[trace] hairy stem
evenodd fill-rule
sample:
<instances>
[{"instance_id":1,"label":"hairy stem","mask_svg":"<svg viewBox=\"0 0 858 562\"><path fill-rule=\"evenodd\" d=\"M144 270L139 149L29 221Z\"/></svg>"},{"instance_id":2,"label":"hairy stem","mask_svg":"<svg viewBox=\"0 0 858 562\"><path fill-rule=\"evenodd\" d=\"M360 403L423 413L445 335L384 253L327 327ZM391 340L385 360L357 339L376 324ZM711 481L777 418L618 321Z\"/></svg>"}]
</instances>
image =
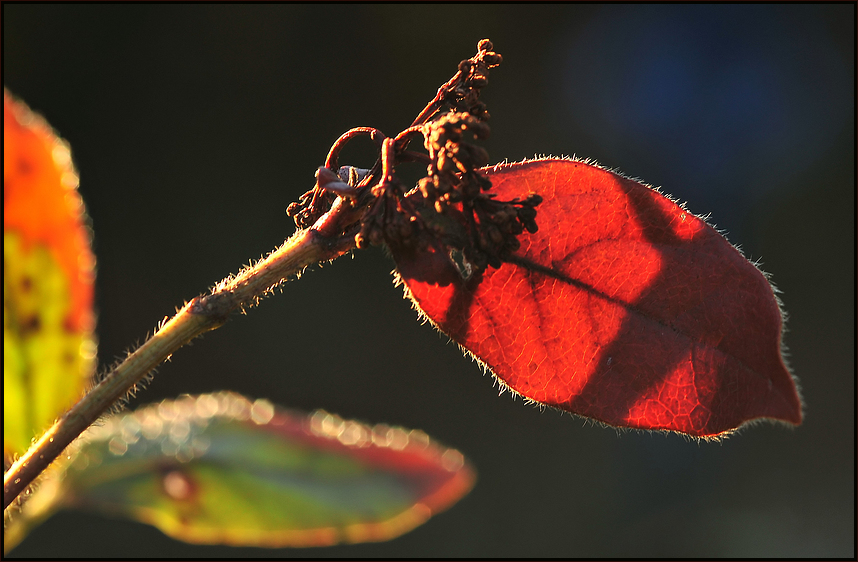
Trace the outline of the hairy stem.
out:
<instances>
[{"instance_id":1,"label":"hairy stem","mask_svg":"<svg viewBox=\"0 0 858 562\"><path fill-rule=\"evenodd\" d=\"M4 474L4 510L88 427L137 385L153 369L194 338L223 325L233 311L254 305L267 291L289 278L301 273L307 266L335 259L354 248L354 232L348 234L343 231L357 220L359 213L342 199L338 199L330 211L320 218L313 227L299 231L265 259L234 277L225 279L216 285L210 294L197 297L182 307L175 316L160 326L156 333L108 374L68 411L21 457Z\"/></svg>"}]
</instances>

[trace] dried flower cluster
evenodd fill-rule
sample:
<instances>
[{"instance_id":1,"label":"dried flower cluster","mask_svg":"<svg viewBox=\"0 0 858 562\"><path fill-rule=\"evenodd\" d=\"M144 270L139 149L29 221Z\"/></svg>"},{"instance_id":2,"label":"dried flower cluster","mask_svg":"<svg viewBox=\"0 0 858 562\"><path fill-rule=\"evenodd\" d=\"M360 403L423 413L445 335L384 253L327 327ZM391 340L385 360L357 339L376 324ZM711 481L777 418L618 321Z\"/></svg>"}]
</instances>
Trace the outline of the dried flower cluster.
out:
<instances>
[{"instance_id":1,"label":"dried flower cluster","mask_svg":"<svg viewBox=\"0 0 858 562\"><path fill-rule=\"evenodd\" d=\"M480 170L490 162L484 149L469 142L471 137L481 140L487 138L489 114L484 103L479 100L480 90L487 85L489 69L499 66L503 58L494 51L491 42L485 39L479 42L476 56L460 63L456 74L438 90L437 94L409 127L394 138L387 138L374 128L355 129L342 136L332 148L325 167L318 170L316 186L286 211L304 229L328 210L337 196L349 198L355 207L364 209L355 236L356 247L360 248L369 244L422 250L430 245L460 252L470 271L480 271L489 265L496 268L521 246L517 236L525 230L532 233L537 230L535 208L542 200L536 195L510 201L497 201L490 192L491 183ZM345 143L358 134L369 134L379 145L380 158L372 169L357 174L354 167L337 168L337 155ZM423 162L427 167L427 175L409 192L396 176L396 164L409 161ZM427 154L408 151L408 144L417 134L422 135Z\"/></svg>"},{"instance_id":2,"label":"dried flower cluster","mask_svg":"<svg viewBox=\"0 0 858 562\"><path fill-rule=\"evenodd\" d=\"M411 222L428 230L428 235L440 241L447 249L460 251L471 269L477 271L483 270L487 265L498 268L509 255L521 246L517 238L523 231L536 232L535 207L542 201L538 195L532 195L523 200L497 201L490 192L491 183L479 169L488 164L488 156L484 149L466 142L466 133L470 133L476 138L485 138L489 130L486 123L467 113L449 113L424 126L425 145L431 160L427 168L427 176L420 180L416 189L406 196L405 202L411 205L413 214L422 219ZM387 244L413 245L413 239L386 239ZM417 236L417 245L427 246L427 235Z\"/></svg>"}]
</instances>

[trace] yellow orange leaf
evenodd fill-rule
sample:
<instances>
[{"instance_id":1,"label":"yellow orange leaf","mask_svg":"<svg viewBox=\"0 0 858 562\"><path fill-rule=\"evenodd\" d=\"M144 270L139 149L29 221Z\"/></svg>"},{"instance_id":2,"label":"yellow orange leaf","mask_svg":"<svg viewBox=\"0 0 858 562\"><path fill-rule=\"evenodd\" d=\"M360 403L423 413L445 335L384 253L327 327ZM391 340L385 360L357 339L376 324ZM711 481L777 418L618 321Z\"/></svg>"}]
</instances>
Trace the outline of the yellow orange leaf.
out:
<instances>
[{"instance_id":1,"label":"yellow orange leaf","mask_svg":"<svg viewBox=\"0 0 858 562\"><path fill-rule=\"evenodd\" d=\"M68 144L58 137L44 119L34 113L22 102L4 90L4 454L7 458L27 449L31 441L81 396L93 371L95 359L93 296L95 269L84 205L77 191L78 177L74 169Z\"/></svg>"}]
</instances>

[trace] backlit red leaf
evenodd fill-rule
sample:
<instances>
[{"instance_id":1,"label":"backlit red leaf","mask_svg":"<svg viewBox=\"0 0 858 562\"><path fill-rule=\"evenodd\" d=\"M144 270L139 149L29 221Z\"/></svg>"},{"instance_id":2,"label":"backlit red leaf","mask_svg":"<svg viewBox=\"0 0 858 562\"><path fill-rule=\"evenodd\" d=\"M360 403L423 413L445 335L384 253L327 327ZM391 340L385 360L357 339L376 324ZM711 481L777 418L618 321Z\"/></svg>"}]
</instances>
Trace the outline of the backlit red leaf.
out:
<instances>
[{"instance_id":1,"label":"backlit red leaf","mask_svg":"<svg viewBox=\"0 0 858 562\"><path fill-rule=\"evenodd\" d=\"M712 227L652 188L581 161L548 159L499 166L486 170L499 201L536 193L545 199L538 209L538 233L520 235L521 247L510 262L464 279L455 263L439 248L415 255L393 249L399 273L416 305L436 326L477 357L507 386L529 399L617 426L672 430L696 436L714 436L761 417L799 424L802 418L800 398L781 351L782 314L768 279Z\"/></svg>"}]
</instances>

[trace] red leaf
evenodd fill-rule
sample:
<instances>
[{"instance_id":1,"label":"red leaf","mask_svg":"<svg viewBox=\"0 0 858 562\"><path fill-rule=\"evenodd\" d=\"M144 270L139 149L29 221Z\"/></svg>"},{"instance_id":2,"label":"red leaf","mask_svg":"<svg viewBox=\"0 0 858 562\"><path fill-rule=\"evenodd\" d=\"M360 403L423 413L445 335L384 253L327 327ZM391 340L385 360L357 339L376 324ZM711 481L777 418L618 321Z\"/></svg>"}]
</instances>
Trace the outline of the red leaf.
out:
<instances>
[{"instance_id":1,"label":"red leaf","mask_svg":"<svg viewBox=\"0 0 858 562\"><path fill-rule=\"evenodd\" d=\"M757 418L771 418L799 424L803 418L797 388L781 354L782 315L773 290L765 276L712 227L650 187L580 161L548 159L500 166L485 170L500 201L534 192L544 197L537 214L538 233L520 235L521 247L510 262L464 279L455 264L439 246L426 255L393 250L399 273L417 307L441 330L483 362L501 381L526 398L617 426L672 430L696 436L716 436Z\"/></svg>"}]
</instances>

